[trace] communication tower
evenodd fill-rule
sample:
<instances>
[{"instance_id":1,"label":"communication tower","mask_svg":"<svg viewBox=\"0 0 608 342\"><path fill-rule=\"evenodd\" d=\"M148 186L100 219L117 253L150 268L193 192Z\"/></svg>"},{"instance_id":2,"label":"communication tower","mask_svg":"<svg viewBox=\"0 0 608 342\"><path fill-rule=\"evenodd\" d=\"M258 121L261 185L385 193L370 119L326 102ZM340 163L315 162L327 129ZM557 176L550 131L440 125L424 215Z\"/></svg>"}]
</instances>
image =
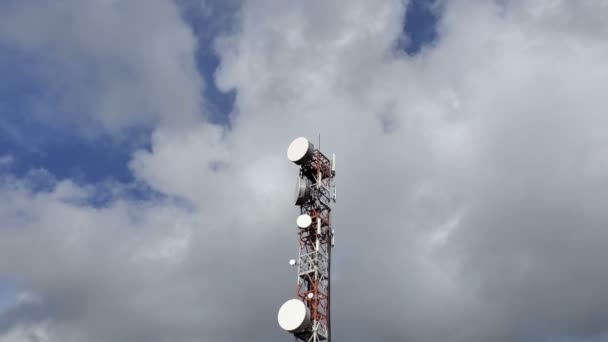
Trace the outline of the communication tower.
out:
<instances>
[{"instance_id":1,"label":"communication tower","mask_svg":"<svg viewBox=\"0 0 608 342\"><path fill-rule=\"evenodd\" d=\"M331 339L330 290L330 282L331 250L334 244L334 233L330 220L331 208L330 204L336 200L336 190L334 182L335 170L335 154L330 160L307 139L303 137L298 137L288 146L287 155L288 159L300 167L295 194L295 205L300 207L300 214L296 220L299 244L298 260L290 259L290 265L297 266L298 271L296 297L285 302L278 311L278 322L281 328L293 334L297 340L308 342L316 342Z\"/></svg>"}]
</instances>

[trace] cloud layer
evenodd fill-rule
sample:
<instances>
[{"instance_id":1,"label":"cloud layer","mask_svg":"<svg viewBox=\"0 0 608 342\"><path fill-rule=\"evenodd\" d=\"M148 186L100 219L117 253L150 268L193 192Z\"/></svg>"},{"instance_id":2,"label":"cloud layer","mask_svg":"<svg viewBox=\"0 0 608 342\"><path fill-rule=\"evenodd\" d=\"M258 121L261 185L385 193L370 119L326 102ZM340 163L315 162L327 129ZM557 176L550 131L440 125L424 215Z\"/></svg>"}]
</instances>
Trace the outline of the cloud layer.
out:
<instances>
[{"instance_id":1,"label":"cloud layer","mask_svg":"<svg viewBox=\"0 0 608 342\"><path fill-rule=\"evenodd\" d=\"M13 304L0 315L0 341L194 341L277 340L290 338L275 323L276 308L293 294L295 274L285 264L296 252L295 215L290 193L297 169L284 158L289 140L302 134L314 140L321 132L321 149L338 155L338 200L332 217L337 231L333 276L333 331L335 340L420 341L601 341L608 327L608 277L602 272L608 235L605 191L608 146L603 85L608 81L606 2L583 3L560 1L452 1L436 4L440 15L437 40L412 57L401 51L406 4L402 1L244 1L236 17L238 23L213 43L221 62L216 74L217 87L237 93L229 128L208 123L202 93L204 85L195 65L196 40L173 2L160 0L152 2L102 1L92 4L49 5L15 2L5 6L0 23L0 41L32 55L48 52L40 66L41 82L63 94L58 109L75 108L87 118L82 131L101 130L122 139L126 128L142 125L152 127L150 147L134 152L129 165L136 179L135 184L76 184L35 170L24 176L9 173L13 156L1 157L0 274L19 288ZM127 195L129 187L144 185L161 195L137 199ZM113 199L101 207L92 200L103 190ZM99 77L81 80L92 71ZM85 72L73 70L76 60Z\"/></svg>"}]
</instances>

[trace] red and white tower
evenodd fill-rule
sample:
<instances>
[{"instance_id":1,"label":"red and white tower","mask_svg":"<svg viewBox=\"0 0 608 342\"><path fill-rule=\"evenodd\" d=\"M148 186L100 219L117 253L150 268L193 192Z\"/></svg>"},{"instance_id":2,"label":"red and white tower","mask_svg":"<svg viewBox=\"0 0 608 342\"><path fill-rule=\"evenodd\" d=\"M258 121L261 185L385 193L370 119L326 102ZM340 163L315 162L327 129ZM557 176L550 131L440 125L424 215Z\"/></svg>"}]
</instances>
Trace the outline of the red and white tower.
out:
<instances>
[{"instance_id":1,"label":"red and white tower","mask_svg":"<svg viewBox=\"0 0 608 342\"><path fill-rule=\"evenodd\" d=\"M335 170L335 156L330 160L316 148L305 138L301 137L294 140L289 146L287 154L289 160L300 166L295 198L295 205L300 207L300 214L296 220L299 242L298 260L291 260L290 264L298 267L298 274L296 298L289 300L282 305L278 313L278 321L281 328L293 334L297 339L307 342L314 342L331 339L330 290L330 282L331 250L334 244L334 233L330 221L331 208L330 204L336 200L336 191L334 182Z\"/></svg>"}]
</instances>

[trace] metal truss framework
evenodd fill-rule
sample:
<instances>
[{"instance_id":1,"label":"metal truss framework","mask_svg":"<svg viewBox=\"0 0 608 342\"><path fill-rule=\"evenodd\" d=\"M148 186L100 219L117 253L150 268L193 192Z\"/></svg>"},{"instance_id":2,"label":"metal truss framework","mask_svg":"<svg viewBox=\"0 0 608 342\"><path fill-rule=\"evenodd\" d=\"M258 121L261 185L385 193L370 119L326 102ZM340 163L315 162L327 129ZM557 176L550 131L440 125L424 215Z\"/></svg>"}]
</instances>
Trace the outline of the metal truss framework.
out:
<instances>
[{"instance_id":1,"label":"metal truss framework","mask_svg":"<svg viewBox=\"0 0 608 342\"><path fill-rule=\"evenodd\" d=\"M300 167L300 178L306 180L310 187L311 193L310 198L300 206L300 214L308 214L312 219L312 225L307 228L299 228L299 248L298 271L297 298L301 299L308 307L311 313L312 325L311 329L295 335L296 339L308 342L316 342L324 340L331 340L330 291L330 280L331 250L333 243L333 234L330 218L331 209L330 202L335 199L332 195L334 173L330 160L318 150L314 150L311 160Z\"/></svg>"}]
</instances>

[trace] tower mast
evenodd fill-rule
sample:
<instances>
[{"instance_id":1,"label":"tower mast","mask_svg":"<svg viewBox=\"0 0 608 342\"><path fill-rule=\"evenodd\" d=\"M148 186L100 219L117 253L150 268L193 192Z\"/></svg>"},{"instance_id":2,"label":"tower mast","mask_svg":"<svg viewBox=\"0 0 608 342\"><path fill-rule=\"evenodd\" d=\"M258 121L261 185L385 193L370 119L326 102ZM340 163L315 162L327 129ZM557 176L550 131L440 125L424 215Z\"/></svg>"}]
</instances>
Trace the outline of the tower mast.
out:
<instances>
[{"instance_id":1,"label":"tower mast","mask_svg":"<svg viewBox=\"0 0 608 342\"><path fill-rule=\"evenodd\" d=\"M297 220L299 248L297 261L293 260L289 263L298 266L298 274L296 298L286 301L279 310L278 317L279 325L285 330L293 334L297 339L307 342L316 342L324 340L331 340L331 325L330 304L331 300L330 283L331 250L334 244L334 236L331 224L331 203L335 201L335 157L328 158L310 142L305 138L301 137L294 140L288 148L288 159L300 166L296 190L295 203L300 208L300 215Z\"/></svg>"}]
</instances>

